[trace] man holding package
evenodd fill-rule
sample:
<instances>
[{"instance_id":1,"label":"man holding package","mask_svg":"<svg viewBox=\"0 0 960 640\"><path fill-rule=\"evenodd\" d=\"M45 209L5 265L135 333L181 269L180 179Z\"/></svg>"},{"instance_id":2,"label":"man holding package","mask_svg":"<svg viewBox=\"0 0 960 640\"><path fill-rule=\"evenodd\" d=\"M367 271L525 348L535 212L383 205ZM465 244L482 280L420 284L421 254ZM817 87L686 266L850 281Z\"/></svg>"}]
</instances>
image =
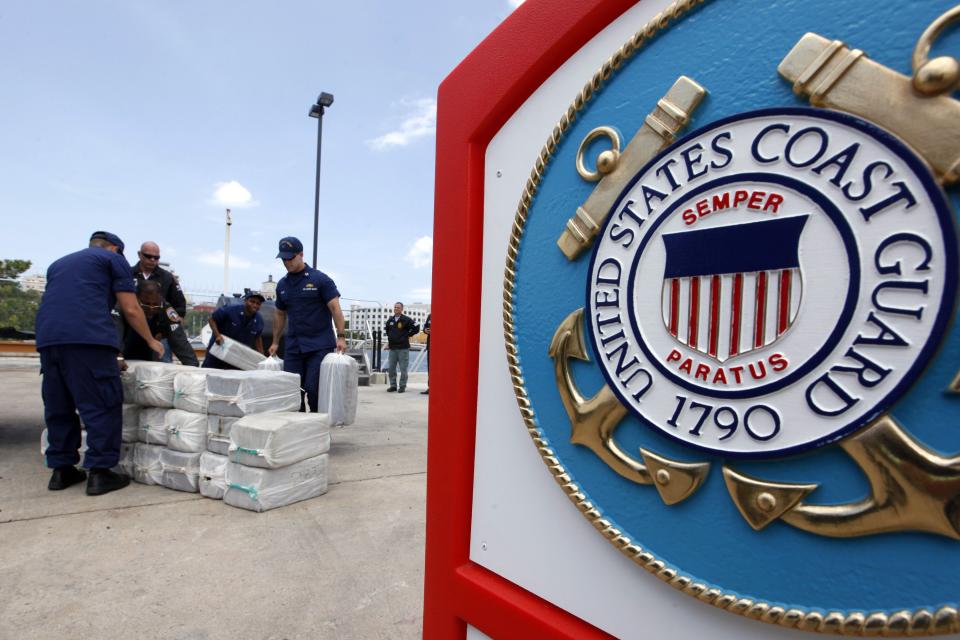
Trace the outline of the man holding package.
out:
<instances>
[{"instance_id":1,"label":"man holding package","mask_svg":"<svg viewBox=\"0 0 960 640\"><path fill-rule=\"evenodd\" d=\"M128 486L130 478L110 470L118 464L122 429L122 394L117 357L117 333L110 312L118 304L123 317L155 354L162 355L163 347L152 335L134 293L134 281L123 255L124 244L116 234L98 230L91 236L88 248L56 260L47 270L47 284L36 318L36 345L41 357L42 393L49 444L46 451L47 466L54 469L47 488L61 490L87 479L87 495L99 495ZM81 419L86 427L88 447L83 464L90 470L90 477L77 467L81 437Z\"/></svg>"},{"instance_id":2,"label":"man holding package","mask_svg":"<svg viewBox=\"0 0 960 640\"><path fill-rule=\"evenodd\" d=\"M182 365L199 366L199 362L186 337L177 312L162 298L162 285L155 281L145 281L138 286L137 301L146 319L149 330L156 339L161 341L166 340ZM121 337L123 358L133 360L153 360L153 355L148 345L125 320L121 318Z\"/></svg>"},{"instance_id":3,"label":"man holding package","mask_svg":"<svg viewBox=\"0 0 960 640\"><path fill-rule=\"evenodd\" d=\"M285 237L279 241L278 257L282 260L287 273L276 285L276 310L273 328L273 341L269 349L269 355L275 355L279 347L280 338L289 319L283 357L285 371L301 375L301 385L306 391L310 412L317 412L320 365L324 357L335 350L342 353L346 351L345 323L339 300L340 295L334 282L326 274L304 263L302 243L296 237Z\"/></svg>"},{"instance_id":4,"label":"man holding package","mask_svg":"<svg viewBox=\"0 0 960 640\"><path fill-rule=\"evenodd\" d=\"M233 369L238 368L211 355L210 350L214 343L223 344L225 336L255 350L259 353L263 353L262 333L264 328L264 322L259 310L265 299L259 292L251 291L244 295L242 305L227 305L215 310L208 321L213 334L207 348L207 354L202 365L204 368Z\"/></svg>"}]
</instances>

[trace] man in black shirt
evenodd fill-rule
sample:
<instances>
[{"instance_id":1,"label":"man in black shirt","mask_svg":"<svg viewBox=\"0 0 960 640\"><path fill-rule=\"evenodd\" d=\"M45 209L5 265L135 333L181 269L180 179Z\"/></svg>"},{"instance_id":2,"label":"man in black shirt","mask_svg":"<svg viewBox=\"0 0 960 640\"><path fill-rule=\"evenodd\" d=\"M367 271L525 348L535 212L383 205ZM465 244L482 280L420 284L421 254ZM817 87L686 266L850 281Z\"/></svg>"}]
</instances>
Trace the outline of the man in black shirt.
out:
<instances>
[{"instance_id":1,"label":"man in black shirt","mask_svg":"<svg viewBox=\"0 0 960 640\"><path fill-rule=\"evenodd\" d=\"M400 301L394 304L394 315L386 323L386 332L388 340L388 373L390 385L386 391L404 393L407 384L410 346L409 337L416 335L420 332L419 326L409 317L403 314L403 305ZM397 381L397 371L398 367L400 372L398 388Z\"/></svg>"},{"instance_id":2,"label":"man in black shirt","mask_svg":"<svg viewBox=\"0 0 960 640\"><path fill-rule=\"evenodd\" d=\"M171 321L179 323L185 317L186 309L186 302L185 297L175 276L170 272L159 266L160 256L159 246L155 242L147 241L142 244L138 254L139 261L131 267L138 288L143 282L156 282L159 286L162 300L173 310L177 319ZM174 338L184 337L182 341L177 340L180 344L172 345L167 337L162 340L165 350L162 361L167 362L172 362L171 351L183 353L186 336L181 330L181 335Z\"/></svg>"},{"instance_id":3,"label":"man in black shirt","mask_svg":"<svg viewBox=\"0 0 960 640\"><path fill-rule=\"evenodd\" d=\"M198 366L199 362L196 355L185 336L176 311L163 300L161 296L159 283L151 280L140 284L137 294L138 302L145 315L150 332L157 340L166 339L181 363L190 366ZM121 342L123 358L133 360L151 360L153 355L145 341L125 321L121 321Z\"/></svg>"}]
</instances>

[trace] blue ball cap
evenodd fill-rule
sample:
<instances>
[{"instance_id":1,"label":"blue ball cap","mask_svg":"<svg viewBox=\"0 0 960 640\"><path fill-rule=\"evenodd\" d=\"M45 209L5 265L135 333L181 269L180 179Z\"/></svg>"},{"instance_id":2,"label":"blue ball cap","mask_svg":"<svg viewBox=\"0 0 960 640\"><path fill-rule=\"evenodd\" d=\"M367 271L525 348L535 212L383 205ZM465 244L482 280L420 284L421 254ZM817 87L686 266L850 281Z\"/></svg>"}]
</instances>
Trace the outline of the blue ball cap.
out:
<instances>
[{"instance_id":1,"label":"blue ball cap","mask_svg":"<svg viewBox=\"0 0 960 640\"><path fill-rule=\"evenodd\" d=\"M293 259L292 258L303 251L303 246L300 240L295 237L285 237L280 240L279 245L279 252L276 257L285 260Z\"/></svg>"},{"instance_id":2,"label":"blue ball cap","mask_svg":"<svg viewBox=\"0 0 960 640\"><path fill-rule=\"evenodd\" d=\"M105 231L96 231L91 235L90 240L99 239L104 240L116 246L120 255L123 255L125 245L121 239L115 234Z\"/></svg>"},{"instance_id":3,"label":"blue ball cap","mask_svg":"<svg viewBox=\"0 0 960 640\"><path fill-rule=\"evenodd\" d=\"M264 296L258 291L248 291L243 297L244 301L245 300L253 298L258 298L261 303L266 302Z\"/></svg>"}]
</instances>

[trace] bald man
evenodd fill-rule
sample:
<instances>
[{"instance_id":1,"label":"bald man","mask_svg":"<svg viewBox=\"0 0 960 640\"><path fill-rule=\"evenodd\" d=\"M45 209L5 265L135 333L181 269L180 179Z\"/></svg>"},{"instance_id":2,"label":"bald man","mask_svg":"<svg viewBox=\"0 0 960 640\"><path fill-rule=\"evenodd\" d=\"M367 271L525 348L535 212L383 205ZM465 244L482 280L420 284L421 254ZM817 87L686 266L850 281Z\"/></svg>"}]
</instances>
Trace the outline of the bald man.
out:
<instances>
[{"instance_id":1,"label":"bald man","mask_svg":"<svg viewBox=\"0 0 960 640\"><path fill-rule=\"evenodd\" d=\"M165 362L172 362L172 351L178 354L192 352L185 333L182 329L181 324L186 312L186 300L177 279L169 272L159 266L161 255L157 242L147 241L142 244L138 253L139 260L132 268L133 273L138 289L143 282L156 282L159 286L162 298L169 306L165 313L176 330L169 337L163 340L165 350L161 359ZM189 364L196 366L195 358Z\"/></svg>"}]
</instances>

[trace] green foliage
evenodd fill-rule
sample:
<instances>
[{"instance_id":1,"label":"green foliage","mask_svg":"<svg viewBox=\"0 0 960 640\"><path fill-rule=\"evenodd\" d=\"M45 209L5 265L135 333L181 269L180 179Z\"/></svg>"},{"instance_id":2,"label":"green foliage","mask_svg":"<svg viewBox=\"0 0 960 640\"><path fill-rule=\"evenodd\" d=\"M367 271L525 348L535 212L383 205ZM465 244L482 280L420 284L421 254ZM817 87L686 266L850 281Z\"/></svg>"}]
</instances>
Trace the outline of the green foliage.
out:
<instances>
[{"instance_id":1,"label":"green foliage","mask_svg":"<svg viewBox=\"0 0 960 640\"><path fill-rule=\"evenodd\" d=\"M16 279L30 268L32 262L25 260L0 260L0 327L11 327L25 331L33 331L35 326L35 318L41 297L39 292L22 290Z\"/></svg>"}]
</instances>

